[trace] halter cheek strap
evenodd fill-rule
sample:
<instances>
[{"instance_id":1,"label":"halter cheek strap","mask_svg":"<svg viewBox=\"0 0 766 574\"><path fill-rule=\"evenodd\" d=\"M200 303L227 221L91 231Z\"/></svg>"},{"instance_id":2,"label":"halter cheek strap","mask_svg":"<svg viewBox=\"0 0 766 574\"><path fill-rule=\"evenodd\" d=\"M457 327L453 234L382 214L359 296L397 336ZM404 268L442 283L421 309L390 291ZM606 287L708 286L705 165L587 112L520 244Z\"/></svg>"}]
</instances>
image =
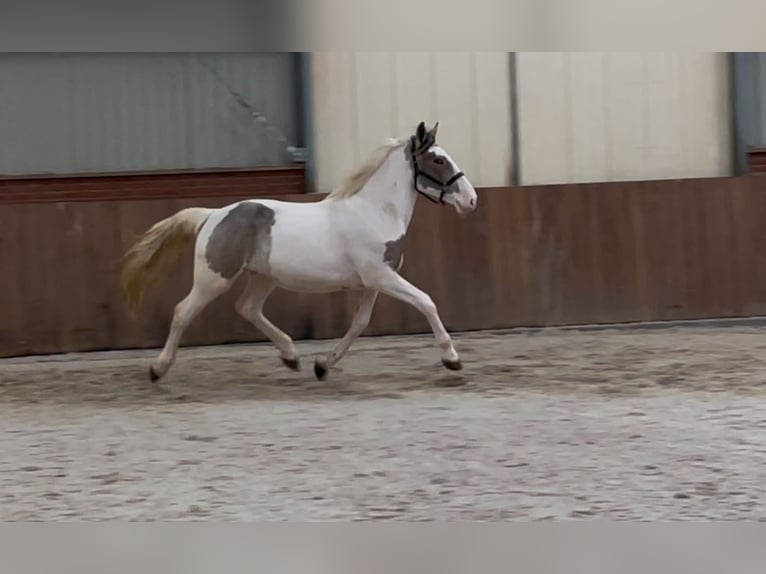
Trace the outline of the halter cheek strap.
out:
<instances>
[{"instance_id":1,"label":"halter cheek strap","mask_svg":"<svg viewBox=\"0 0 766 574\"><path fill-rule=\"evenodd\" d=\"M444 204L444 196L448 191L449 188L465 174L461 171L455 174L445 182L441 182L429 174L420 170L416 162L414 164L414 186L416 191L430 200L435 203ZM422 177L428 180L439 188L440 192L438 200L434 198L431 194L418 188L418 177Z\"/></svg>"},{"instance_id":2,"label":"halter cheek strap","mask_svg":"<svg viewBox=\"0 0 766 574\"><path fill-rule=\"evenodd\" d=\"M414 189L419 193L434 203L444 204L443 200L450 187L457 181L464 176L464 172L460 171L455 174L445 182L440 181L431 175L421 170L418 164L416 156L413 151L411 158L413 170L413 177ZM418 180L419 176L425 178L437 187L441 191L437 199L429 193L418 188ZM414 141L412 147L414 148Z\"/></svg>"}]
</instances>

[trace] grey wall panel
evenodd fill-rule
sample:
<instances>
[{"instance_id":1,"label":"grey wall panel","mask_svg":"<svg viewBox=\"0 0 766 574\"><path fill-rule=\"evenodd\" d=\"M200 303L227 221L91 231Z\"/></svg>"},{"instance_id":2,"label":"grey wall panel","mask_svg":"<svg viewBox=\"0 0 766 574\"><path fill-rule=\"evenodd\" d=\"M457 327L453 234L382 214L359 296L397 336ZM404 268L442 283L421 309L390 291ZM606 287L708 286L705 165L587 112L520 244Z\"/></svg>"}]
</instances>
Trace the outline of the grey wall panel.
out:
<instances>
[{"instance_id":1,"label":"grey wall panel","mask_svg":"<svg viewBox=\"0 0 766 574\"><path fill-rule=\"evenodd\" d=\"M286 164L293 161L287 147L300 141L297 56L289 53L247 54L0 54L0 174L34 174L234 167ZM266 123L253 116L253 111L263 115Z\"/></svg>"}]
</instances>

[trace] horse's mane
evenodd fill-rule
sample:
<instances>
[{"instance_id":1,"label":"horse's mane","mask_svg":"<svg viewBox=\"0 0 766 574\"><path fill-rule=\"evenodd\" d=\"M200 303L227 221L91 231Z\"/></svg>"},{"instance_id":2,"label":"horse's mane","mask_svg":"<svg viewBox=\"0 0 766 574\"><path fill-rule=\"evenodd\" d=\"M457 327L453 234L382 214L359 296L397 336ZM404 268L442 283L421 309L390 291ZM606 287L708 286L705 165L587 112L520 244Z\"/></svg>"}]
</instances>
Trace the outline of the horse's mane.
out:
<instances>
[{"instance_id":1,"label":"horse's mane","mask_svg":"<svg viewBox=\"0 0 766 574\"><path fill-rule=\"evenodd\" d=\"M399 139L389 139L383 145L376 149L364 163L344 181L342 185L330 193L326 199L337 199L348 198L359 192L367 182L389 157L391 153L405 145L407 140Z\"/></svg>"}]
</instances>

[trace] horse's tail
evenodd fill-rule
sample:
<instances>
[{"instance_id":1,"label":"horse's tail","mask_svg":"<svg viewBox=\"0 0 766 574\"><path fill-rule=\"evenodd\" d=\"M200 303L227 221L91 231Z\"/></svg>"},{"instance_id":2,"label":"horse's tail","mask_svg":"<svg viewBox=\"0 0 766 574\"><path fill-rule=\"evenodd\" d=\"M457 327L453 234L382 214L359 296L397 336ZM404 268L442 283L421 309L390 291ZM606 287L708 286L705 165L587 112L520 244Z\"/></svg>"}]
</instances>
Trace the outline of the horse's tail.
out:
<instances>
[{"instance_id":1,"label":"horse's tail","mask_svg":"<svg viewBox=\"0 0 766 574\"><path fill-rule=\"evenodd\" d=\"M121 278L122 292L130 309L135 309L140 303L146 286L157 278L162 269L177 258L179 254L195 240L200 228L213 210L206 208L193 207L184 209L169 217L158 222L142 235L134 245L128 250L123 259Z\"/></svg>"}]
</instances>

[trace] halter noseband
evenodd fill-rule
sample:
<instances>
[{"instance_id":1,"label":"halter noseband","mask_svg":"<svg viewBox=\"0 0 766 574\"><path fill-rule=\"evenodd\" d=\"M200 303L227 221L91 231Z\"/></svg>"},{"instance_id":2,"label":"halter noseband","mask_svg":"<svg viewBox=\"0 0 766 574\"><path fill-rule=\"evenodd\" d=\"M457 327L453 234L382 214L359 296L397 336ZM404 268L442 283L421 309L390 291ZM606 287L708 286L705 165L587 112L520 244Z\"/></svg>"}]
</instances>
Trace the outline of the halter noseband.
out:
<instances>
[{"instance_id":1,"label":"halter noseband","mask_svg":"<svg viewBox=\"0 0 766 574\"><path fill-rule=\"evenodd\" d=\"M445 182L440 181L431 175L421 170L418 164L414 149L414 142L411 142L412 146L411 151L411 158L413 170L413 182L415 191L424 196L431 201L435 203L444 204L443 199L449 188L457 181L464 176L464 172L460 171L455 174ZM418 188L418 177L423 177L435 185L441 191L438 200L430 194L425 191Z\"/></svg>"}]
</instances>

